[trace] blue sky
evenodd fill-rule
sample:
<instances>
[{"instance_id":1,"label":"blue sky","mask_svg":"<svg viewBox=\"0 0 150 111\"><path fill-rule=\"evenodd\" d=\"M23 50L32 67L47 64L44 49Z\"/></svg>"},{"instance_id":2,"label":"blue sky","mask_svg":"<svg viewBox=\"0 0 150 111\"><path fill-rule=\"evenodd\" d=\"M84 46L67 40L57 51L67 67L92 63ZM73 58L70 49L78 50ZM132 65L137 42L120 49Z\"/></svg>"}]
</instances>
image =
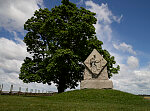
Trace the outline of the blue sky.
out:
<instances>
[{"instance_id":1,"label":"blue sky","mask_svg":"<svg viewBox=\"0 0 150 111\"><path fill-rule=\"evenodd\" d=\"M96 13L97 20L97 24L93 26L95 26L98 39L104 42L103 48L108 50L111 54L111 55L115 56L117 63L122 67L118 75L114 75L111 79L114 84L114 89L125 91L136 94L150 94L150 51L149 47L150 33L150 12L149 14L150 8L150 0L89 0L69 0L74 3L79 7L84 7L87 9ZM19 69L20 68L24 58L30 55L26 51L26 46L22 41L26 33L23 28L23 24L24 24L26 20L33 16L34 11L40 8L48 8L50 9L61 4L60 0L31 0L33 1L27 0L0 0L0 84L4 84L6 87L5 91L9 88L10 84L15 84L16 88L20 86L26 88L26 87L31 88L35 88L43 90L43 89L48 90L56 91L56 87L54 85L50 86L39 84L23 84L21 80L18 79Z\"/></svg>"}]
</instances>

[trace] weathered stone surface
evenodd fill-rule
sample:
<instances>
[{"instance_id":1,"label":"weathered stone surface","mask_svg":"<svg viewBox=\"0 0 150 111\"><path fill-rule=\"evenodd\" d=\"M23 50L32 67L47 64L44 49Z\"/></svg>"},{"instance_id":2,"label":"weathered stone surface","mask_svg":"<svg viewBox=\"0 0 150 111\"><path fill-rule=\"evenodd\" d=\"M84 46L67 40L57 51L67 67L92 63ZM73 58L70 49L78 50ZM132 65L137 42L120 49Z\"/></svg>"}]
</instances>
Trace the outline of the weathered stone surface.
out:
<instances>
[{"instance_id":1,"label":"weathered stone surface","mask_svg":"<svg viewBox=\"0 0 150 111\"><path fill-rule=\"evenodd\" d=\"M111 80L83 80L82 82L81 80L80 88L82 89L87 88L100 89L109 89L113 88L113 84Z\"/></svg>"},{"instance_id":2,"label":"weathered stone surface","mask_svg":"<svg viewBox=\"0 0 150 111\"><path fill-rule=\"evenodd\" d=\"M99 74L103 69L107 63L107 62L99 53L95 48L92 52L87 58L84 62L85 66L91 71L91 73L95 74Z\"/></svg>"},{"instance_id":3,"label":"weathered stone surface","mask_svg":"<svg viewBox=\"0 0 150 111\"><path fill-rule=\"evenodd\" d=\"M105 67L104 68L101 72L102 73L97 74L93 74L88 68L85 68L84 73L84 80L98 79L99 80L108 80L109 78L108 77L107 70L107 66Z\"/></svg>"},{"instance_id":4,"label":"weathered stone surface","mask_svg":"<svg viewBox=\"0 0 150 111\"><path fill-rule=\"evenodd\" d=\"M109 80L107 70L107 62L99 53L95 48L92 52L84 62L84 63L86 67L85 66L84 76L84 80L80 82L82 83L80 85L81 89L88 88L102 89L103 88L113 88L113 84L112 81Z\"/></svg>"}]
</instances>

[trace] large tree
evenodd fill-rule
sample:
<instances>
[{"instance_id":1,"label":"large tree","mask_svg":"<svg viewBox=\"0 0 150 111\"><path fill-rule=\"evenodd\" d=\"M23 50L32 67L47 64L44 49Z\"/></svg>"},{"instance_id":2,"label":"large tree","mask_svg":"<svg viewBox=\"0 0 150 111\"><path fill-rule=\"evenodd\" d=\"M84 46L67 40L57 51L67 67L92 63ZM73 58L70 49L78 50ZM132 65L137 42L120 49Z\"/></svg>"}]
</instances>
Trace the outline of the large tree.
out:
<instances>
[{"instance_id":1,"label":"large tree","mask_svg":"<svg viewBox=\"0 0 150 111\"><path fill-rule=\"evenodd\" d=\"M50 85L52 82L56 84L59 93L64 91L67 88L75 88L78 84L83 78L84 65L83 63L84 61L94 48L98 50L101 55L107 60L107 67L109 79L113 74L118 73L119 67L120 66L114 67L115 62L114 57L110 55L108 51L102 49L103 42L97 39L96 35L95 28L92 24L96 24L97 19L95 17L95 13L89 11L84 8L77 8L75 4L72 3L67 0L62 0L62 4L60 6L56 6L49 11L47 8L43 9L39 9L38 11L35 11L34 16L27 20L24 25L24 29L28 31L25 37L24 36L24 41L27 46L27 50L33 57L26 57L20 71L19 77L23 82L27 83L34 82L48 84Z\"/></svg>"}]
</instances>

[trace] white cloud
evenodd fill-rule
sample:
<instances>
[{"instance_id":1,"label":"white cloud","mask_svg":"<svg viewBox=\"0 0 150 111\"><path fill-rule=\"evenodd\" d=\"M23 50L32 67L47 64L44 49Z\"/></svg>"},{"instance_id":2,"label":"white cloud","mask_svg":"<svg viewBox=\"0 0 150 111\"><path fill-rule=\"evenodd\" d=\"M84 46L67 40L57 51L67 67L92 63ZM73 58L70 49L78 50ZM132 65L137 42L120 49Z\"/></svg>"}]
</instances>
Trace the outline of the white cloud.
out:
<instances>
[{"instance_id":1,"label":"white cloud","mask_svg":"<svg viewBox=\"0 0 150 111\"><path fill-rule=\"evenodd\" d=\"M136 75L137 76L147 77L150 78L150 70L135 70L134 72ZM150 81L149 79L148 81Z\"/></svg>"},{"instance_id":2,"label":"white cloud","mask_svg":"<svg viewBox=\"0 0 150 111\"><path fill-rule=\"evenodd\" d=\"M41 7L43 7L43 0L0 0L0 27L11 32L14 31L22 32L23 30L23 26L25 22L28 19L32 17L30 16L33 16L34 11L40 8Z\"/></svg>"},{"instance_id":3,"label":"white cloud","mask_svg":"<svg viewBox=\"0 0 150 111\"><path fill-rule=\"evenodd\" d=\"M120 69L119 74L113 75L113 77L111 78L113 82L114 88L115 89L135 94L149 94L150 90L150 79L149 81L150 75L150 66L148 66L144 68L140 67L140 63L137 57L135 56L128 56L125 54L115 53L112 51L111 55L114 55L118 64L120 65Z\"/></svg>"},{"instance_id":4,"label":"white cloud","mask_svg":"<svg viewBox=\"0 0 150 111\"><path fill-rule=\"evenodd\" d=\"M31 56L27 53L25 44L18 38L16 36L17 43L14 42L14 41L6 39L7 38L0 38L0 85L2 84L4 85L4 89L2 90L9 91L11 83L12 84L14 85L14 90L18 90L20 86L21 88L22 86L22 91L26 91L24 90L28 87L30 89L35 89L46 90L57 91L55 86L54 85L54 84L50 86L36 83L25 84L18 78L19 76L21 64L22 64L25 57L29 56Z\"/></svg>"},{"instance_id":5,"label":"white cloud","mask_svg":"<svg viewBox=\"0 0 150 111\"><path fill-rule=\"evenodd\" d=\"M150 81L149 79L150 75L150 70L148 69L149 70L141 69L131 69L130 66L124 64L120 64L121 70L118 75L114 75L112 78L113 83L114 85L114 89L120 90L122 91L129 92L135 94L149 94L150 90L150 85L149 87Z\"/></svg>"},{"instance_id":6,"label":"white cloud","mask_svg":"<svg viewBox=\"0 0 150 111\"><path fill-rule=\"evenodd\" d=\"M116 59L117 57L117 62L120 66L120 69L119 74L113 75L113 77L111 78L113 82L114 88L115 89L135 94L149 94L150 90L150 79L149 81L150 75L150 67L148 66L144 68L140 68L139 65L139 61L137 57L131 56L127 57L123 55L119 54L115 54L114 52ZM118 58L123 58L119 61L118 62ZM126 63L123 61L127 60Z\"/></svg>"},{"instance_id":7,"label":"white cloud","mask_svg":"<svg viewBox=\"0 0 150 111\"><path fill-rule=\"evenodd\" d=\"M111 26L112 22L115 22L120 23L120 21L122 17L122 15L119 17L118 17L114 15L113 14L109 9L107 4L103 4L103 3L100 5L97 4L92 1L86 1L85 3L88 8L88 10L89 10L96 13L97 23L95 26L97 35L98 35L99 39L103 41L103 42L108 41L110 41L112 37L112 30Z\"/></svg>"},{"instance_id":8,"label":"white cloud","mask_svg":"<svg viewBox=\"0 0 150 111\"><path fill-rule=\"evenodd\" d=\"M0 60L4 59L11 60L18 60L22 61L28 54L26 51L26 47L24 43L23 42L19 44L16 44L14 41L6 39L7 38L0 38L0 58L1 56Z\"/></svg>"},{"instance_id":9,"label":"white cloud","mask_svg":"<svg viewBox=\"0 0 150 111\"><path fill-rule=\"evenodd\" d=\"M120 45L114 44L113 43L113 47L118 50L120 50L124 52L130 52L128 53L136 55L136 53L133 49L131 45L127 44L124 42L122 43L118 44Z\"/></svg>"},{"instance_id":10,"label":"white cloud","mask_svg":"<svg viewBox=\"0 0 150 111\"><path fill-rule=\"evenodd\" d=\"M114 55L116 59L118 64L120 65L120 69L119 74L113 75L114 76L110 79L113 81L114 89L120 90L122 91L131 93L136 94L149 94L150 88L149 84L150 84L149 78L150 74L150 67L149 69L148 65L146 69L140 69L139 66L139 61L137 57L131 56L128 57L127 55L122 55L118 53L116 54L117 53L112 53L112 55Z\"/></svg>"},{"instance_id":11,"label":"white cloud","mask_svg":"<svg viewBox=\"0 0 150 111\"><path fill-rule=\"evenodd\" d=\"M129 67L134 69L137 68L138 68L139 64L139 60L135 57L134 56L130 56L130 58L129 56L127 62L129 66Z\"/></svg>"},{"instance_id":12,"label":"white cloud","mask_svg":"<svg viewBox=\"0 0 150 111\"><path fill-rule=\"evenodd\" d=\"M1 77L5 76L8 75L6 76L11 76L12 74L12 73L17 75L19 74L21 65L26 56L29 56L29 54L27 53L25 44L23 42L15 43L14 41L6 39L7 38L0 38L0 69L3 73L0 74Z\"/></svg>"}]
</instances>

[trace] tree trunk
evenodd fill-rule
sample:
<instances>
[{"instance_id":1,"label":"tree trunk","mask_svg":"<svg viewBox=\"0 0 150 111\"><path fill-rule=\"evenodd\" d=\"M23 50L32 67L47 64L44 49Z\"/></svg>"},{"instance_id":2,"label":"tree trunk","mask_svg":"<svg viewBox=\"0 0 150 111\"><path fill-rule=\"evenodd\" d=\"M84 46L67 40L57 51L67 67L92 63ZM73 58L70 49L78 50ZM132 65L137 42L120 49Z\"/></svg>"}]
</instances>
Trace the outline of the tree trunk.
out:
<instances>
[{"instance_id":1,"label":"tree trunk","mask_svg":"<svg viewBox=\"0 0 150 111\"><path fill-rule=\"evenodd\" d=\"M58 93L61 93L65 91L64 87L61 85L60 85L56 88L58 89Z\"/></svg>"},{"instance_id":2,"label":"tree trunk","mask_svg":"<svg viewBox=\"0 0 150 111\"><path fill-rule=\"evenodd\" d=\"M65 89L65 84L64 83L60 83L57 88L58 89L58 93L60 93L64 92L66 88Z\"/></svg>"},{"instance_id":3,"label":"tree trunk","mask_svg":"<svg viewBox=\"0 0 150 111\"><path fill-rule=\"evenodd\" d=\"M58 88L58 93L60 93L64 92L67 87L66 86L66 81L63 75L65 74L62 73L61 75L63 76L60 76L58 85L57 90Z\"/></svg>"}]
</instances>

